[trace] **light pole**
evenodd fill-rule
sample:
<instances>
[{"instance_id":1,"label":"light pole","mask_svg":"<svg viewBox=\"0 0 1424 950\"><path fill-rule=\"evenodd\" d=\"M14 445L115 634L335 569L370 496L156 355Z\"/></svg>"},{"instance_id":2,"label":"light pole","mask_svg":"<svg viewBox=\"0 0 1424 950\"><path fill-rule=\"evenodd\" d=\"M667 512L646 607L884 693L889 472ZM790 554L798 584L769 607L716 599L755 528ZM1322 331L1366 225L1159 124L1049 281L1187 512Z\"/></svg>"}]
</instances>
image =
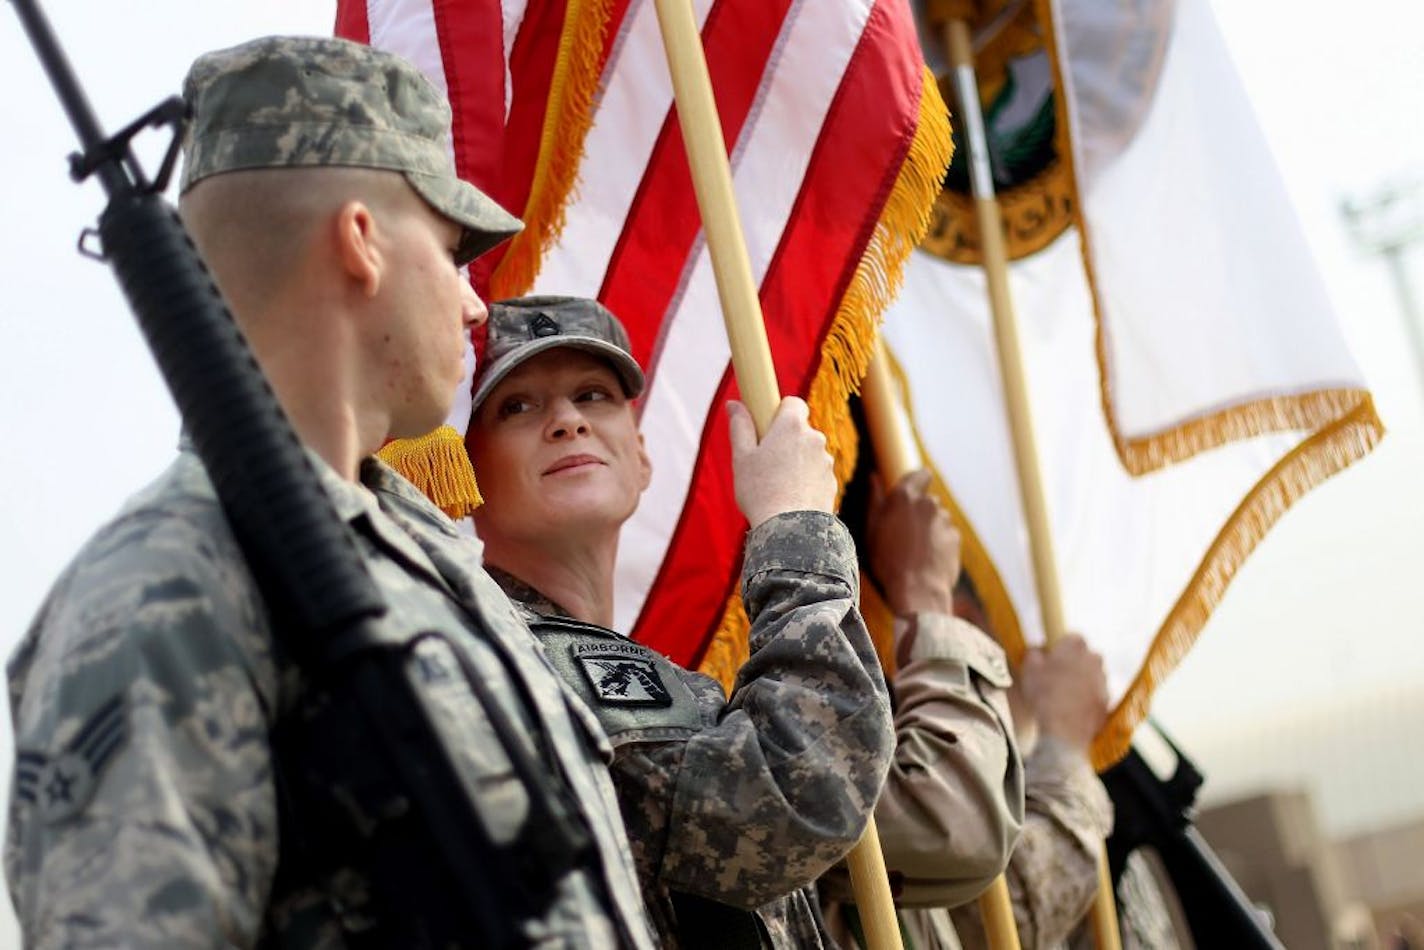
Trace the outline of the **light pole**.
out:
<instances>
[{"instance_id":1,"label":"light pole","mask_svg":"<svg viewBox=\"0 0 1424 950\"><path fill-rule=\"evenodd\" d=\"M1417 178L1387 185L1368 198L1343 200L1341 210L1353 240L1366 252L1382 256L1388 268L1398 296L1406 331L1415 359L1419 383L1424 386L1424 330L1406 266L1406 253L1411 246L1424 240L1424 179Z\"/></svg>"}]
</instances>

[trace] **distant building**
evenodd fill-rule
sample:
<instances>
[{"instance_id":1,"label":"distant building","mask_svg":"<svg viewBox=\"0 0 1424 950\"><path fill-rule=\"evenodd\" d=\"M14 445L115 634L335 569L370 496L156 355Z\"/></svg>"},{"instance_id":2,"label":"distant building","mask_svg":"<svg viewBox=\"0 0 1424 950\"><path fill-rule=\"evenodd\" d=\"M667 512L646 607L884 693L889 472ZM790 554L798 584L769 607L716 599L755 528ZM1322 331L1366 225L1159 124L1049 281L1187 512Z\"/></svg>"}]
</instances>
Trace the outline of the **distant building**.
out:
<instances>
[{"instance_id":1,"label":"distant building","mask_svg":"<svg viewBox=\"0 0 1424 950\"><path fill-rule=\"evenodd\" d=\"M1196 824L1250 899L1271 914L1276 935L1289 950L1424 950L1424 817L1401 825L1332 842L1322 831L1310 795L1298 789L1260 794L1205 809L1198 816Z\"/></svg>"}]
</instances>

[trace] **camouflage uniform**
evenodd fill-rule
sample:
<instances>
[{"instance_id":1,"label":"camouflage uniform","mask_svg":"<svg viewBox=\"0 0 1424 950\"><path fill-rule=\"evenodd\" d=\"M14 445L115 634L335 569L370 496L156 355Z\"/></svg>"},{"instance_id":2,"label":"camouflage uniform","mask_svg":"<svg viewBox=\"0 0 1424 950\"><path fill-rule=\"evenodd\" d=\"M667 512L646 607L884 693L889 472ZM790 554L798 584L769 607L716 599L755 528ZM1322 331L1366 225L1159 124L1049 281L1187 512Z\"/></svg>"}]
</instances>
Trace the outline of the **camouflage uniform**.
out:
<instances>
[{"instance_id":1,"label":"camouflage uniform","mask_svg":"<svg viewBox=\"0 0 1424 950\"><path fill-rule=\"evenodd\" d=\"M57 584L11 662L9 672L18 761L5 850L6 870L28 946L341 946L342 940L329 905L311 883L279 876L278 804L269 734L303 689L301 677L274 640L262 603L201 464L187 453L92 540ZM419 492L377 460L365 460L358 488L313 457L338 512L351 526L366 565L399 621L399 637L431 630L447 633L529 738L537 735L568 779L595 836L602 872L587 868L564 879L551 914L527 927L531 944L579 947L650 944L611 784L600 757L611 753L591 715L562 689L507 598L479 566L481 550ZM481 813L497 823L521 815L524 793L503 762L485 750L497 747L469 689L452 690L431 673L454 659L417 650L411 662L447 714L472 732L460 764L482 784ZM600 886L611 890L618 917L607 919L595 895Z\"/></svg>"},{"instance_id":2,"label":"camouflage uniform","mask_svg":"<svg viewBox=\"0 0 1424 950\"><path fill-rule=\"evenodd\" d=\"M332 895L315 886L294 837L271 737L309 687L273 634L264 604L200 461L185 450L164 475L91 540L57 583L8 667L17 752L5 847L5 868L27 946L342 946L341 898L375 888L361 867L345 869ZM518 924L527 943L553 947L652 946L606 762L612 752L590 713L562 687L509 601L480 567L481 549L410 485L373 459L363 461L357 486L308 453L391 613L380 633L409 648L407 671L439 734L464 737L450 757L493 841L508 842L524 823L531 799L489 723L496 707L514 727L513 740L566 786L593 845L580 863L557 881L546 913ZM414 68L391 56L338 40L270 38L200 59L185 90L197 112L184 185L233 169L346 164L397 170L434 209L465 228L456 256L467 259L517 229L517 222L455 176L445 146L449 110ZM464 672L484 683L486 698L477 699Z\"/></svg>"},{"instance_id":3,"label":"camouflage uniform","mask_svg":"<svg viewBox=\"0 0 1424 950\"><path fill-rule=\"evenodd\" d=\"M1097 863L1103 840L1112 829L1112 805L1085 755L1050 736L1041 736L1025 761L1027 814L1022 836L1012 856L1006 875L1021 941L1024 950L1046 950L1062 946L1087 911L1097 888ZM955 909L953 920L965 950L988 946L976 907L968 906Z\"/></svg>"},{"instance_id":4,"label":"camouflage uniform","mask_svg":"<svg viewBox=\"0 0 1424 950\"><path fill-rule=\"evenodd\" d=\"M893 742L885 685L858 610L858 573L849 533L833 515L804 511L780 515L753 529L747 540L743 593L751 622L751 655L729 700L712 678L682 669L655 652L599 627L567 619L567 612L512 576L491 569L512 597L532 608L530 624L567 680L583 693L615 746L612 772L650 913L665 944L676 946L679 926L687 927L685 893L741 908L757 908L763 940L777 947L817 947L825 944L810 883L857 842L886 774Z\"/></svg>"},{"instance_id":5,"label":"camouflage uniform","mask_svg":"<svg viewBox=\"0 0 1424 950\"><path fill-rule=\"evenodd\" d=\"M1096 944L1086 917L1098 887L1097 864L1104 839L1112 831L1113 809L1106 791L1083 754L1052 737L1041 735L1025 761L1027 816L1022 835L1006 874L1023 950L1091 950ZM1180 945L1163 893L1145 860L1135 851L1129 858L1118 887L1117 902L1124 950L1173 950ZM964 950L988 947L976 906L957 907L951 914Z\"/></svg>"},{"instance_id":6,"label":"camouflage uniform","mask_svg":"<svg viewBox=\"0 0 1424 950\"><path fill-rule=\"evenodd\" d=\"M962 619L925 612L903 621L897 639L900 667L893 681L897 746L888 781L874 813L903 928L916 949L957 946L946 907L972 900L1004 870L1024 822L1024 772L1016 747L1004 689L1012 682L1002 650L991 639ZM845 946L864 946L845 871L838 869L821 880L827 923L836 938Z\"/></svg>"}]
</instances>

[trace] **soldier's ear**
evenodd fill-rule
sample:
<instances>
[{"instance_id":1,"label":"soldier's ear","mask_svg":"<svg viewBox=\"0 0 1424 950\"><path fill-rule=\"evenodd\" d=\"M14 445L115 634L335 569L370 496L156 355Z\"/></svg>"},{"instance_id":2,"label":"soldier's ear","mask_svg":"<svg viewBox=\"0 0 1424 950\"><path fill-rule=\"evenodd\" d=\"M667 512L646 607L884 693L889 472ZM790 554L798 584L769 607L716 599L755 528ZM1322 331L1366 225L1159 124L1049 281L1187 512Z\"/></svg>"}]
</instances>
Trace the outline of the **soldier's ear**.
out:
<instances>
[{"instance_id":1,"label":"soldier's ear","mask_svg":"<svg viewBox=\"0 0 1424 950\"><path fill-rule=\"evenodd\" d=\"M639 472L639 488L640 492L644 491L649 487L652 473L652 465L650 457L646 450L644 435L639 431L638 436Z\"/></svg>"},{"instance_id":2,"label":"soldier's ear","mask_svg":"<svg viewBox=\"0 0 1424 950\"><path fill-rule=\"evenodd\" d=\"M344 203L333 218L333 239L338 260L346 274L366 297L374 297L380 288L385 262L376 238L377 225L375 216L369 207L360 201L352 200Z\"/></svg>"}]
</instances>

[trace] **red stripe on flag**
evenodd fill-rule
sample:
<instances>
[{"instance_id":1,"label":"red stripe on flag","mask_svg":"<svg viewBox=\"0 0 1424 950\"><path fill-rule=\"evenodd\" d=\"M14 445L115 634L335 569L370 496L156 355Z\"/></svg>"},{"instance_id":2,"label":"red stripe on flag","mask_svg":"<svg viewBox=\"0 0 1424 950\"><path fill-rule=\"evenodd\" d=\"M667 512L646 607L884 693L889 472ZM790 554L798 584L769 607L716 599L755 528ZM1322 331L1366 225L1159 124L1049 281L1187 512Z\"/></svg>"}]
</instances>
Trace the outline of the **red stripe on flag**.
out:
<instances>
[{"instance_id":1,"label":"red stripe on flag","mask_svg":"<svg viewBox=\"0 0 1424 950\"><path fill-rule=\"evenodd\" d=\"M462 0L433 0L433 14L453 118L452 135L457 175L489 193L499 180L505 129L505 66L502 13L499 3ZM471 265L470 272L476 288L483 296L487 291L491 267L488 255Z\"/></svg>"},{"instance_id":2,"label":"red stripe on flag","mask_svg":"<svg viewBox=\"0 0 1424 950\"><path fill-rule=\"evenodd\" d=\"M499 181L491 182L490 194L504 207L520 214L527 206L539 157L550 92L567 10L567 2L530 4L521 25L509 58L510 73L514 83L510 112L505 132ZM485 257L484 266L488 273L494 272L509 246L505 243Z\"/></svg>"},{"instance_id":3,"label":"red stripe on flag","mask_svg":"<svg viewBox=\"0 0 1424 950\"><path fill-rule=\"evenodd\" d=\"M746 524L737 507L733 491L727 415L722 407L728 399L740 398L730 365L718 388L700 438L697 463L687 497L665 557L651 585L649 597L631 635L636 640L667 655L682 666L695 670L723 613L727 599L735 588L741 565L741 547Z\"/></svg>"},{"instance_id":4,"label":"red stripe on flag","mask_svg":"<svg viewBox=\"0 0 1424 950\"><path fill-rule=\"evenodd\" d=\"M865 250L915 133L922 80L917 41L907 10L886 0L874 6L824 122L794 208L760 291L760 295L782 392L805 394L819 366L820 346ZM632 636L689 667L698 664L722 615L725 598L735 580L744 525L735 508L723 401L736 391L725 379L709 414L687 499L663 561ZM708 564L731 565L723 584L709 582ZM891 115L901 117L892 124L883 120Z\"/></svg>"},{"instance_id":5,"label":"red stripe on flag","mask_svg":"<svg viewBox=\"0 0 1424 950\"><path fill-rule=\"evenodd\" d=\"M333 34L342 38L369 45L370 39L367 5L366 0L338 0Z\"/></svg>"},{"instance_id":6,"label":"red stripe on flag","mask_svg":"<svg viewBox=\"0 0 1424 950\"><path fill-rule=\"evenodd\" d=\"M870 239L912 143L918 122L923 70L915 27L907 4L877 0L822 127L803 184L760 291L782 392L806 394L819 367L819 346L807 349L804 340L824 340Z\"/></svg>"},{"instance_id":7,"label":"red stripe on flag","mask_svg":"<svg viewBox=\"0 0 1424 950\"><path fill-rule=\"evenodd\" d=\"M652 366L657 339L701 227L682 135L674 109L669 109L608 266L598 298L628 324L633 355L643 366ZM753 104L767 63L779 36L790 0L765 0L755 3L734 3L718 0L705 20L702 35L725 142L736 143Z\"/></svg>"},{"instance_id":8,"label":"red stripe on flag","mask_svg":"<svg viewBox=\"0 0 1424 950\"><path fill-rule=\"evenodd\" d=\"M624 27L626 15L632 0L613 0L610 6L609 20L604 39L604 45L599 67L600 75L607 79L606 67Z\"/></svg>"}]
</instances>

